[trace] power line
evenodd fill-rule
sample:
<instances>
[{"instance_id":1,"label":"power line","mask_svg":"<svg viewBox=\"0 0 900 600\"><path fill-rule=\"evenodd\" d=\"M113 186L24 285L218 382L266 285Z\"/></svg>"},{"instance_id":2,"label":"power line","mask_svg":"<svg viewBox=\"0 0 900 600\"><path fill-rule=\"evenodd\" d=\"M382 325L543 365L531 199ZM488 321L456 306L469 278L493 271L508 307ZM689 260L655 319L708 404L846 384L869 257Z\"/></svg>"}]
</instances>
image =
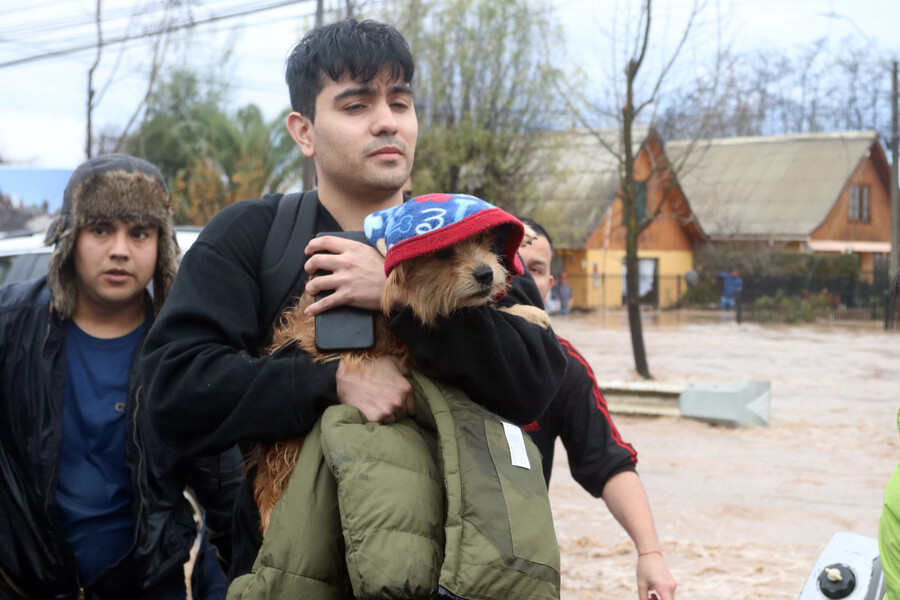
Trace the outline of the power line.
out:
<instances>
[{"instance_id":1,"label":"power line","mask_svg":"<svg viewBox=\"0 0 900 600\"><path fill-rule=\"evenodd\" d=\"M96 24L92 21L88 24L93 31L87 35L76 35L65 38L58 36L53 36L52 40L56 45L79 46L88 45L92 48L96 47L95 34L93 30ZM28 36L20 41L15 41L19 49L29 51L35 54L41 54L54 52L47 47L47 41L46 37L42 39L36 36ZM138 26L133 21L119 31L111 30L108 26L108 10L104 15L104 33L111 38L122 36L127 36ZM262 24L279 20L283 20L283 16L260 21L256 20L251 23L246 22L231 28L236 29L253 27L257 24ZM14 41L10 38L4 39L0 34L0 45L5 41ZM175 24L182 25L188 22L193 23L193 20ZM245 11L255 7L248 7L244 4ZM167 30L172 31L171 25ZM131 14L136 17L136 12ZM208 3L203 6L208 7Z\"/></svg>"},{"instance_id":2,"label":"power line","mask_svg":"<svg viewBox=\"0 0 900 600\"><path fill-rule=\"evenodd\" d=\"M71 14L65 14L55 19L45 19L46 13L51 11L46 10L30 24L16 24L0 29L0 39L14 39L7 36L26 32L30 35L39 35L63 29L95 26L95 13L83 11ZM135 6L121 6L104 8L101 15L104 27L108 26L111 21L119 21L127 17L145 17L169 10L170 1L164 0L158 0L154 2L145 2ZM40 6L46 6L71 7L67 0L53 0ZM206 0L201 6L211 12L217 8L215 1ZM237 5L248 10L246 3ZM227 9L236 8L231 5L221 7ZM4 19L4 24L10 23L10 19ZM27 6L28 10L37 6Z\"/></svg>"},{"instance_id":3,"label":"power line","mask_svg":"<svg viewBox=\"0 0 900 600\"><path fill-rule=\"evenodd\" d=\"M59 5L63 4L62 0L50 0L43 3L24 3L14 8L7 9L0 11L0 15L5 17L12 14L36 10L44 8L48 6Z\"/></svg>"},{"instance_id":4,"label":"power line","mask_svg":"<svg viewBox=\"0 0 900 600\"><path fill-rule=\"evenodd\" d=\"M299 3L308 0L283 0L283 1L251 9L244 10L233 13L209 17L205 19L172 25L158 27L133 35L121 35L105 39L99 44L102 47L150 37L178 30L192 28L197 26L258 13ZM8 67L76 53L97 48L99 43L96 42L17 59L0 63L0 68Z\"/></svg>"},{"instance_id":5,"label":"power line","mask_svg":"<svg viewBox=\"0 0 900 600\"><path fill-rule=\"evenodd\" d=\"M93 15L69 15L53 21L38 20L30 24L17 25L6 31L0 29L0 38L5 42L15 42L37 36L49 34L61 30L70 30L77 27L95 25ZM118 8L105 9L102 16L105 24L111 21L117 20L133 15L131 7L122 7ZM14 33L20 37L15 37Z\"/></svg>"}]
</instances>

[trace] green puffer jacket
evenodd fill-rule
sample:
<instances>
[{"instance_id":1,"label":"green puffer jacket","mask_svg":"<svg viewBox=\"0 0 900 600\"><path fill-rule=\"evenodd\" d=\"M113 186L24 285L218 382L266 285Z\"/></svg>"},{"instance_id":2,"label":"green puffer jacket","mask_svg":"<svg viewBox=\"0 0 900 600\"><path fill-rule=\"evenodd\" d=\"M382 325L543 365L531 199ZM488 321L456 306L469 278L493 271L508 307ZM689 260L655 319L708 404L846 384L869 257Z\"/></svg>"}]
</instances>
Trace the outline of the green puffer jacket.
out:
<instances>
[{"instance_id":1,"label":"green puffer jacket","mask_svg":"<svg viewBox=\"0 0 900 600\"><path fill-rule=\"evenodd\" d=\"M460 390L413 371L409 377L416 394L416 418L385 426L366 422L359 410L343 405L330 407L307 437L287 491L275 508L267 535L251 573L234 580L227 599L296 598L315 600L454 598L470 600L559 599L560 559L539 452L526 434L468 399Z\"/></svg>"}]
</instances>

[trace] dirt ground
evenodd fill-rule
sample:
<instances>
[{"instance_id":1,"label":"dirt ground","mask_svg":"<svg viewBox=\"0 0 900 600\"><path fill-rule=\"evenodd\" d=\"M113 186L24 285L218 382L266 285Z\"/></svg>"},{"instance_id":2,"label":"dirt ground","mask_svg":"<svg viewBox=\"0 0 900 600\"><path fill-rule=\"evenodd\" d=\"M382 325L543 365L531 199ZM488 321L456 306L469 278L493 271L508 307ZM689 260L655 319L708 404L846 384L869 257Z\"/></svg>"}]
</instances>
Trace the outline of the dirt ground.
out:
<instances>
[{"instance_id":1,"label":"dirt ground","mask_svg":"<svg viewBox=\"0 0 900 600\"><path fill-rule=\"evenodd\" d=\"M684 418L613 415L618 429L639 453L638 471L647 490L667 561L679 585L677 598L689 600L796 599L820 553L837 531L876 537L884 487L900 458L900 439L895 421L900 397L900 332L885 332L878 324L775 326L736 324L731 316L665 313L644 318L649 367L655 379L670 382L760 380L771 382L771 419L768 427L731 429ZM563 446L559 445L550 492L562 557L562 600L637 599L634 575L636 556L630 540L607 511L602 501L591 497L571 479ZM555 332L573 343L590 362L598 379L635 379L629 331L622 313L595 313L552 317Z\"/></svg>"}]
</instances>

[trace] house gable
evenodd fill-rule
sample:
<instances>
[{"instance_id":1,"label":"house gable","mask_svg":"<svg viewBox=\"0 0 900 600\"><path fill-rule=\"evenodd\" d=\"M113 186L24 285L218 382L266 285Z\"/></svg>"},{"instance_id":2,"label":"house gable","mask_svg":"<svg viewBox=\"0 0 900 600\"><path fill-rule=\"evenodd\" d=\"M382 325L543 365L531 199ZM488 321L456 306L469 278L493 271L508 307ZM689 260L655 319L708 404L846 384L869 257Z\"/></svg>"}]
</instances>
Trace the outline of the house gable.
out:
<instances>
[{"instance_id":1,"label":"house gable","mask_svg":"<svg viewBox=\"0 0 900 600\"><path fill-rule=\"evenodd\" d=\"M873 141L868 151L850 175L839 196L824 220L810 235L811 246L815 249L817 244L824 249L829 245L819 243L827 241L848 243L845 250L854 250L852 242L864 242L869 244L857 244L857 248L866 248L872 251L877 247L871 243L883 243L885 252L889 250L890 236L890 215L889 164L880 143Z\"/></svg>"},{"instance_id":2,"label":"house gable","mask_svg":"<svg viewBox=\"0 0 900 600\"><path fill-rule=\"evenodd\" d=\"M638 250L669 251L692 251L696 244L706 237L695 220L689 204L669 166L657 137L652 132L636 157L635 166L635 180L641 183L646 195L642 212L652 214L658 211L656 218L638 237ZM626 229L623 223L623 204L621 198L617 195L598 227L587 240L586 247L624 250Z\"/></svg>"},{"instance_id":3,"label":"house gable","mask_svg":"<svg viewBox=\"0 0 900 600\"><path fill-rule=\"evenodd\" d=\"M556 146L560 168L558 183L554 182L537 204L523 209L522 216L529 216L547 228L553 238L558 261L554 265L555 273L564 270L569 274L576 307L586 308L622 306L621 276L625 247L625 229L622 223L622 202L620 198L619 160L611 150L618 147L619 129L611 129L600 132L570 132L553 134L565 142ZM659 285L654 294L658 306L670 306L676 304L686 286L679 278L693 266L692 251L695 244L705 238L665 157L662 146L653 131L645 130L634 136L640 141L634 145L636 180L646 182L646 211L651 214L661 207L653 223L639 237L639 258L652 263Z\"/></svg>"},{"instance_id":4,"label":"house gable","mask_svg":"<svg viewBox=\"0 0 900 600\"><path fill-rule=\"evenodd\" d=\"M522 214L539 222L551 233L556 247L570 249L601 248L619 244L624 248L624 229L621 224L621 202L617 197L620 187L619 161L613 151L619 148L620 129L612 128L594 132L583 130L545 134L536 153L536 166L548 175L538 184L539 200L522 208ZM654 211L665 194L663 208L658 219L642 234L641 243L645 248L687 249L704 236L676 179L670 170L660 141L650 129L635 130L636 141L633 150L636 156L636 178L640 181L649 179L647 189L647 210Z\"/></svg>"}]
</instances>

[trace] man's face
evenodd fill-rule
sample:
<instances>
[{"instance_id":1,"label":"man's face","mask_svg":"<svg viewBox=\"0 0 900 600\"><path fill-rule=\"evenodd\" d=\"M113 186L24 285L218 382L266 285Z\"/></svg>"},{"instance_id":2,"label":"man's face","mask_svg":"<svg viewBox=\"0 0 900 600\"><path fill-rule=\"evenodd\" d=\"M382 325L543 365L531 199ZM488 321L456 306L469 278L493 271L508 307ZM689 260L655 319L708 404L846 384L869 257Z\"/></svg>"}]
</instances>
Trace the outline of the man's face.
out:
<instances>
[{"instance_id":1,"label":"man's face","mask_svg":"<svg viewBox=\"0 0 900 600\"><path fill-rule=\"evenodd\" d=\"M320 187L337 189L345 194L358 197L372 192L397 193L411 174L418 129L411 88L408 83L391 78L388 71L384 70L369 83L359 83L346 76L338 81L328 79L316 99L315 123L308 123L308 144L300 143L305 155L314 157Z\"/></svg>"},{"instance_id":2,"label":"man's face","mask_svg":"<svg viewBox=\"0 0 900 600\"><path fill-rule=\"evenodd\" d=\"M551 273L551 266L552 254L550 245L546 237L540 235L531 244L520 249L519 253L522 259L526 269L530 272L536 283L542 297L545 297L553 285L554 279Z\"/></svg>"},{"instance_id":3,"label":"man's face","mask_svg":"<svg viewBox=\"0 0 900 600\"><path fill-rule=\"evenodd\" d=\"M114 310L143 300L143 292L155 272L158 246L158 230L154 227L113 220L83 226L78 232L75 245L74 260L78 303L89 302L108 310Z\"/></svg>"}]
</instances>

